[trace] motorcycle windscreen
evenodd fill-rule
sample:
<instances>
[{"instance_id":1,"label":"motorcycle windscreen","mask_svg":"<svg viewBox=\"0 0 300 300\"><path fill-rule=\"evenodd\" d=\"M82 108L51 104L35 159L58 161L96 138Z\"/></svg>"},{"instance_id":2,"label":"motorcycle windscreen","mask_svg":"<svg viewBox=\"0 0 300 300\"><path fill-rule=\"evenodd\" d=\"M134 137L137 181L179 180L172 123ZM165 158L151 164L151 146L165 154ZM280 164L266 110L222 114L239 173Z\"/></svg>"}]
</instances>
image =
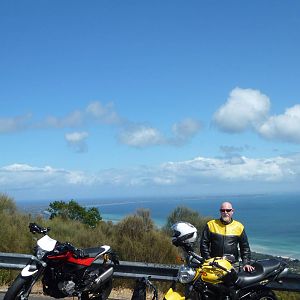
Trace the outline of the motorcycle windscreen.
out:
<instances>
[{"instance_id":1,"label":"motorcycle windscreen","mask_svg":"<svg viewBox=\"0 0 300 300\"><path fill-rule=\"evenodd\" d=\"M40 239L37 241L38 246L44 250L48 251L52 251L54 249L57 242L57 241L51 238L47 235L44 236Z\"/></svg>"}]
</instances>

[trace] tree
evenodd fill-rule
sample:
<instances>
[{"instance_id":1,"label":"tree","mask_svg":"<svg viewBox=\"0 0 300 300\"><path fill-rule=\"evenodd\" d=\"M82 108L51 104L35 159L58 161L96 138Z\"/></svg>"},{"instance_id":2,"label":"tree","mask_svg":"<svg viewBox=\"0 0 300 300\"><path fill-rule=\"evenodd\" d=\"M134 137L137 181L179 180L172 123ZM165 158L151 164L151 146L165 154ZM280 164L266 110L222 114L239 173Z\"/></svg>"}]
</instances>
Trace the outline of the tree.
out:
<instances>
[{"instance_id":1,"label":"tree","mask_svg":"<svg viewBox=\"0 0 300 300\"><path fill-rule=\"evenodd\" d=\"M69 219L78 221L87 225L91 227L95 227L102 219L101 217L98 209L94 207L87 209L79 205L76 201L72 200L67 203L63 201L55 201L49 204L49 208L47 210L50 214L50 219L52 219L56 217L60 217L63 219Z\"/></svg>"}]
</instances>

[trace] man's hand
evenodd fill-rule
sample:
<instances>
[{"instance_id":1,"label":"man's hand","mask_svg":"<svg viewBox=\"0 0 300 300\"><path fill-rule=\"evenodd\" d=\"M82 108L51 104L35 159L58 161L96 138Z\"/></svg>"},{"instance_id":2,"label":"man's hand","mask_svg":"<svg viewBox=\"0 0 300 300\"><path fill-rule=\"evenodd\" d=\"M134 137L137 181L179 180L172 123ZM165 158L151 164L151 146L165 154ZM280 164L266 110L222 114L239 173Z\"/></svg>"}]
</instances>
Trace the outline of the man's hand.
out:
<instances>
[{"instance_id":1,"label":"man's hand","mask_svg":"<svg viewBox=\"0 0 300 300\"><path fill-rule=\"evenodd\" d=\"M252 266L247 264L248 265L244 265L243 268L244 271L251 272L255 270L256 269Z\"/></svg>"}]
</instances>

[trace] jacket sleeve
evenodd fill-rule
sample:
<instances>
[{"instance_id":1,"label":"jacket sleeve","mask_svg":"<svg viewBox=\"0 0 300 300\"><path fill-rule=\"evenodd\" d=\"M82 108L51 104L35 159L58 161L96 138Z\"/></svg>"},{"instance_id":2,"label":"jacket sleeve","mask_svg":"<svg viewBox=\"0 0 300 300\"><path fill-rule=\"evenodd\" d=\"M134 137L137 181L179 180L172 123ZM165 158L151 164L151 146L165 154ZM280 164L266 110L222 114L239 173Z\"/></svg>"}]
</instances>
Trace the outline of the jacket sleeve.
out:
<instances>
[{"instance_id":1,"label":"jacket sleeve","mask_svg":"<svg viewBox=\"0 0 300 300\"><path fill-rule=\"evenodd\" d=\"M244 229L241 235L239 240L239 244L240 252L243 264L244 265L249 264L251 260L251 254L250 247L249 245L247 236L245 231Z\"/></svg>"},{"instance_id":2,"label":"jacket sleeve","mask_svg":"<svg viewBox=\"0 0 300 300\"><path fill-rule=\"evenodd\" d=\"M200 242L200 252L202 257L206 259L209 258L210 258L210 233L207 223L202 233L201 239Z\"/></svg>"}]
</instances>

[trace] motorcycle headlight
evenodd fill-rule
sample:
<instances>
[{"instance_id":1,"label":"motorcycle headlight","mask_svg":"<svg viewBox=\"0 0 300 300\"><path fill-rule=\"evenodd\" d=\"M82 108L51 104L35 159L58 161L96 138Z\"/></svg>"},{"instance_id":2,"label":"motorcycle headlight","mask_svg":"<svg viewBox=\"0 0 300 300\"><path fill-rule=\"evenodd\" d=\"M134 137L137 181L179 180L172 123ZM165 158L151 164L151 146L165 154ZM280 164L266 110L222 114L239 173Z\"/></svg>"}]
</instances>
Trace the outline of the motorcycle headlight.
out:
<instances>
[{"instance_id":1,"label":"motorcycle headlight","mask_svg":"<svg viewBox=\"0 0 300 300\"><path fill-rule=\"evenodd\" d=\"M193 268L185 266L181 266L179 269L178 274L178 278L179 282L183 283L183 284L191 282L194 279L196 272Z\"/></svg>"},{"instance_id":2,"label":"motorcycle headlight","mask_svg":"<svg viewBox=\"0 0 300 300\"><path fill-rule=\"evenodd\" d=\"M37 247L36 252L36 256L38 259L42 259L44 256L48 251L44 250L40 247Z\"/></svg>"}]
</instances>

